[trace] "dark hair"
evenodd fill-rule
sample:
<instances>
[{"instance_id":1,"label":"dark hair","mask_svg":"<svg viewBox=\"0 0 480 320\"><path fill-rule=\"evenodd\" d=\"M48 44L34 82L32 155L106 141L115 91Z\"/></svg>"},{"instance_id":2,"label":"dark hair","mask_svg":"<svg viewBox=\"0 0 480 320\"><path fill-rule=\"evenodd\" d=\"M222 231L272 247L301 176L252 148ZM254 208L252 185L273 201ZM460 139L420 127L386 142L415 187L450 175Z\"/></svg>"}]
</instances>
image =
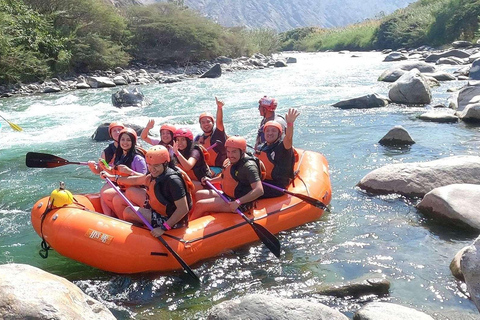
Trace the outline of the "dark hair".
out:
<instances>
[{"instance_id":1,"label":"dark hair","mask_svg":"<svg viewBox=\"0 0 480 320\"><path fill-rule=\"evenodd\" d=\"M115 152L114 159L114 165L118 165L122 164L125 165L130 168L133 161L133 160L137 154L140 155L144 156L136 147L136 140L134 135L128 132L123 132L118 138L119 145L116 150ZM131 148L127 151L126 155L124 155L123 150L121 147L120 142L121 138L123 134L127 134L131 138L132 144Z\"/></svg>"},{"instance_id":2,"label":"dark hair","mask_svg":"<svg viewBox=\"0 0 480 320\"><path fill-rule=\"evenodd\" d=\"M164 143L161 138L161 134L160 136L160 140L159 145L162 145L166 147L168 145L173 146L174 136L173 132L169 130L165 129L162 130L167 130L169 133L171 137L171 141L167 144Z\"/></svg>"},{"instance_id":3,"label":"dark hair","mask_svg":"<svg viewBox=\"0 0 480 320\"><path fill-rule=\"evenodd\" d=\"M189 159L192 152L194 146L193 141L186 137L185 138L187 142L187 147L183 150L178 150L187 160Z\"/></svg>"}]
</instances>

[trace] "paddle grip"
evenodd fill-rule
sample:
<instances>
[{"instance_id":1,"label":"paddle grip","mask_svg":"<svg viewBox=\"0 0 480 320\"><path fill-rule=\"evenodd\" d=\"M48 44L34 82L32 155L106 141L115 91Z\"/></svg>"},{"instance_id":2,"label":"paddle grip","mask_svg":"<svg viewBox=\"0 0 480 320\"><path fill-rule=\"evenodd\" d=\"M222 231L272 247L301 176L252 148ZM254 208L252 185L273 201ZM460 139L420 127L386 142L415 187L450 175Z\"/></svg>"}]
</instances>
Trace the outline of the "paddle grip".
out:
<instances>
[{"instance_id":1,"label":"paddle grip","mask_svg":"<svg viewBox=\"0 0 480 320\"><path fill-rule=\"evenodd\" d=\"M111 168L109 165L106 161L106 160L102 158L101 160L100 158L100 160L107 169L110 170Z\"/></svg>"}]
</instances>

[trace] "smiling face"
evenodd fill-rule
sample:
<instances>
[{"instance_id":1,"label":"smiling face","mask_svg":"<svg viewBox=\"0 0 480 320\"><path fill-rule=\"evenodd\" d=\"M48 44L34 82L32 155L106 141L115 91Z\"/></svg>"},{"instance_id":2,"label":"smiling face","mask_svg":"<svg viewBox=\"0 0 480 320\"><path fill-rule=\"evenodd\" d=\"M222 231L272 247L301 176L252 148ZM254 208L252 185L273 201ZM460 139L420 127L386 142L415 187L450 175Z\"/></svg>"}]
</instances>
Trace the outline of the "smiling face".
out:
<instances>
[{"instance_id":1,"label":"smiling face","mask_svg":"<svg viewBox=\"0 0 480 320\"><path fill-rule=\"evenodd\" d=\"M237 163L240 159L242 155L240 148L226 147L227 155L227 157L230 161L233 164Z\"/></svg>"},{"instance_id":2,"label":"smiling face","mask_svg":"<svg viewBox=\"0 0 480 320\"><path fill-rule=\"evenodd\" d=\"M124 152L129 151L132 147L132 140L130 136L127 134L125 133L121 135L120 138L119 144L120 146Z\"/></svg>"},{"instance_id":3,"label":"smiling face","mask_svg":"<svg viewBox=\"0 0 480 320\"><path fill-rule=\"evenodd\" d=\"M178 145L178 149L183 151L184 150L186 149L188 144L187 143L187 138L183 137L178 137L174 139L176 140L174 141L176 141Z\"/></svg>"},{"instance_id":4,"label":"smiling face","mask_svg":"<svg viewBox=\"0 0 480 320\"><path fill-rule=\"evenodd\" d=\"M213 129L214 124L213 123L212 119L208 117L204 117L200 120L200 124L201 128L204 133L210 133Z\"/></svg>"},{"instance_id":5,"label":"smiling face","mask_svg":"<svg viewBox=\"0 0 480 320\"><path fill-rule=\"evenodd\" d=\"M280 136L280 132L277 128L270 126L268 126L265 130L264 134L267 144L270 144L275 142Z\"/></svg>"},{"instance_id":6,"label":"smiling face","mask_svg":"<svg viewBox=\"0 0 480 320\"><path fill-rule=\"evenodd\" d=\"M169 144L172 140L173 135L170 130L162 129L164 130L160 130L161 141L165 144Z\"/></svg>"},{"instance_id":7,"label":"smiling face","mask_svg":"<svg viewBox=\"0 0 480 320\"><path fill-rule=\"evenodd\" d=\"M151 176L155 178L162 174L164 171L164 164L149 164L147 161L147 168L151 175Z\"/></svg>"},{"instance_id":8,"label":"smiling face","mask_svg":"<svg viewBox=\"0 0 480 320\"><path fill-rule=\"evenodd\" d=\"M118 142L119 134L123 129L123 127L117 126L115 127L113 127L110 132L111 135L113 140Z\"/></svg>"}]
</instances>

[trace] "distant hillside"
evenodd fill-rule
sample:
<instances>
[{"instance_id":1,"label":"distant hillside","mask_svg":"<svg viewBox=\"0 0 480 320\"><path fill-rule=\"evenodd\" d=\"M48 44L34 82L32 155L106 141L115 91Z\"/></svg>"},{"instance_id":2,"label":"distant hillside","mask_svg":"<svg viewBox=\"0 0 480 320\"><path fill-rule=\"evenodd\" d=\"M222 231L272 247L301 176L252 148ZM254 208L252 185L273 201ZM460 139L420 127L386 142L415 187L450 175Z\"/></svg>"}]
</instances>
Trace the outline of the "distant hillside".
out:
<instances>
[{"instance_id":1,"label":"distant hillside","mask_svg":"<svg viewBox=\"0 0 480 320\"><path fill-rule=\"evenodd\" d=\"M313 26L329 28L343 26L384 14L388 14L400 8L403 8L416 0L297 0L197 0L183 0L184 4L190 8L198 11L215 21L224 26L245 26L251 28L270 28L280 32L301 27ZM144 3L164 2L167 0L137 0Z\"/></svg>"}]
</instances>

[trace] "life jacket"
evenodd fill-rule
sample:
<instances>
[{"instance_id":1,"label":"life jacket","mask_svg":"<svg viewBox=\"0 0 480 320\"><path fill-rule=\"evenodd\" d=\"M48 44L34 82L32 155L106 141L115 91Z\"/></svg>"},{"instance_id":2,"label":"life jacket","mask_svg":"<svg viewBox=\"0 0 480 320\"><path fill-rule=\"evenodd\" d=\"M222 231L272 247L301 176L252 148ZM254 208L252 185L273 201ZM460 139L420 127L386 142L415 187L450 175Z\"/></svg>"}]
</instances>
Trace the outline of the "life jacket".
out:
<instances>
[{"instance_id":1,"label":"life jacket","mask_svg":"<svg viewBox=\"0 0 480 320\"><path fill-rule=\"evenodd\" d=\"M245 165L249 161L253 161L256 165L258 169L261 180L264 180L266 175L266 168L261 160L247 153L246 152L242 159L241 159L236 163L232 165L228 159L225 160L222 172L222 188L223 192L231 198L238 198L246 194L252 190L250 184L241 181L238 177L239 168Z\"/></svg>"},{"instance_id":2,"label":"life jacket","mask_svg":"<svg viewBox=\"0 0 480 320\"><path fill-rule=\"evenodd\" d=\"M109 165L113 165L113 159L115 154L116 148L113 142L112 141L103 151L105 156L105 160Z\"/></svg>"},{"instance_id":3,"label":"life jacket","mask_svg":"<svg viewBox=\"0 0 480 320\"><path fill-rule=\"evenodd\" d=\"M194 141L199 142L202 137L204 142L200 143L208 152L209 156L206 160L209 166L214 166L221 167L226 158L226 150L224 145L227 139L226 134L222 131L218 130L215 128L212 134L207 136L205 134L199 135L198 134ZM221 143L210 149L209 149L218 139Z\"/></svg>"},{"instance_id":4,"label":"life jacket","mask_svg":"<svg viewBox=\"0 0 480 320\"><path fill-rule=\"evenodd\" d=\"M115 168L119 165L124 165L130 168L131 170L132 163L136 155L139 155L145 158L146 150L142 148L137 146L135 149L135 152L131 155L127 155L127 157L124 157L118 160L116 159L115 154L113 159L112 160L113 163L112 174L117 175L124 176L128 176L128 174L125 174L120 172Z\"/></svg>"},{"instance_id":5,"label":"life jacket","mask_svg":"<svg viewBox=\"0 0 480 320\"><path fill-rule=\"evenodd\" d=\"M200 157L195 164L190 170L186 170L182 167L180 162L178 160L177 166L181 169L186 172L189 177L193 180L200 181L202 177L211 177L213 176L209 166L208 165L206 161L206 157L209 157L209 155L205 148L200 145L196 144L192 147L199 151L201 155Z\"/></svg>"},{"instance_id":6,"label":"life jacket","mask_svg":"<svg viewBox=\"0 0 480 320\"><path fill-rule=\"evenodd\" d=\"M275 151L278 148L283 146L280 145L284 142L280 140L271 145L264 145L257 156L265 164L266 170L266 180L269 180L277 182L277 184L283 187L287 187L294 176L295 152L293 146L291 152L291 157L284 157L276 156ZM298 158L298 152L297 154L297 160Z\"/></svg>"},{"instance_id":7,"label":"life jacket","mask_svg":"<svg viewBox=\"0 0 480 320\"><path fill-rule=\"evenodd\" d=\"M173 213L176 209L174 202L166 198L161 191L161 186L165 184L167 179L171 179L169 177L173 175L180 177L183 182L183 185L185 189L187 198L187 203L190 210L192 207L192 192L194 192L194 186L192 182L183 170L175 169L169 168L171 167L166 167L166 172L155 178L150 176L150 181L146 187L147 198L147 202L150 207L156 212L164 216L169 218ZM184 216L187 217L188 215Z\"/></svg>"}]
</instances>

